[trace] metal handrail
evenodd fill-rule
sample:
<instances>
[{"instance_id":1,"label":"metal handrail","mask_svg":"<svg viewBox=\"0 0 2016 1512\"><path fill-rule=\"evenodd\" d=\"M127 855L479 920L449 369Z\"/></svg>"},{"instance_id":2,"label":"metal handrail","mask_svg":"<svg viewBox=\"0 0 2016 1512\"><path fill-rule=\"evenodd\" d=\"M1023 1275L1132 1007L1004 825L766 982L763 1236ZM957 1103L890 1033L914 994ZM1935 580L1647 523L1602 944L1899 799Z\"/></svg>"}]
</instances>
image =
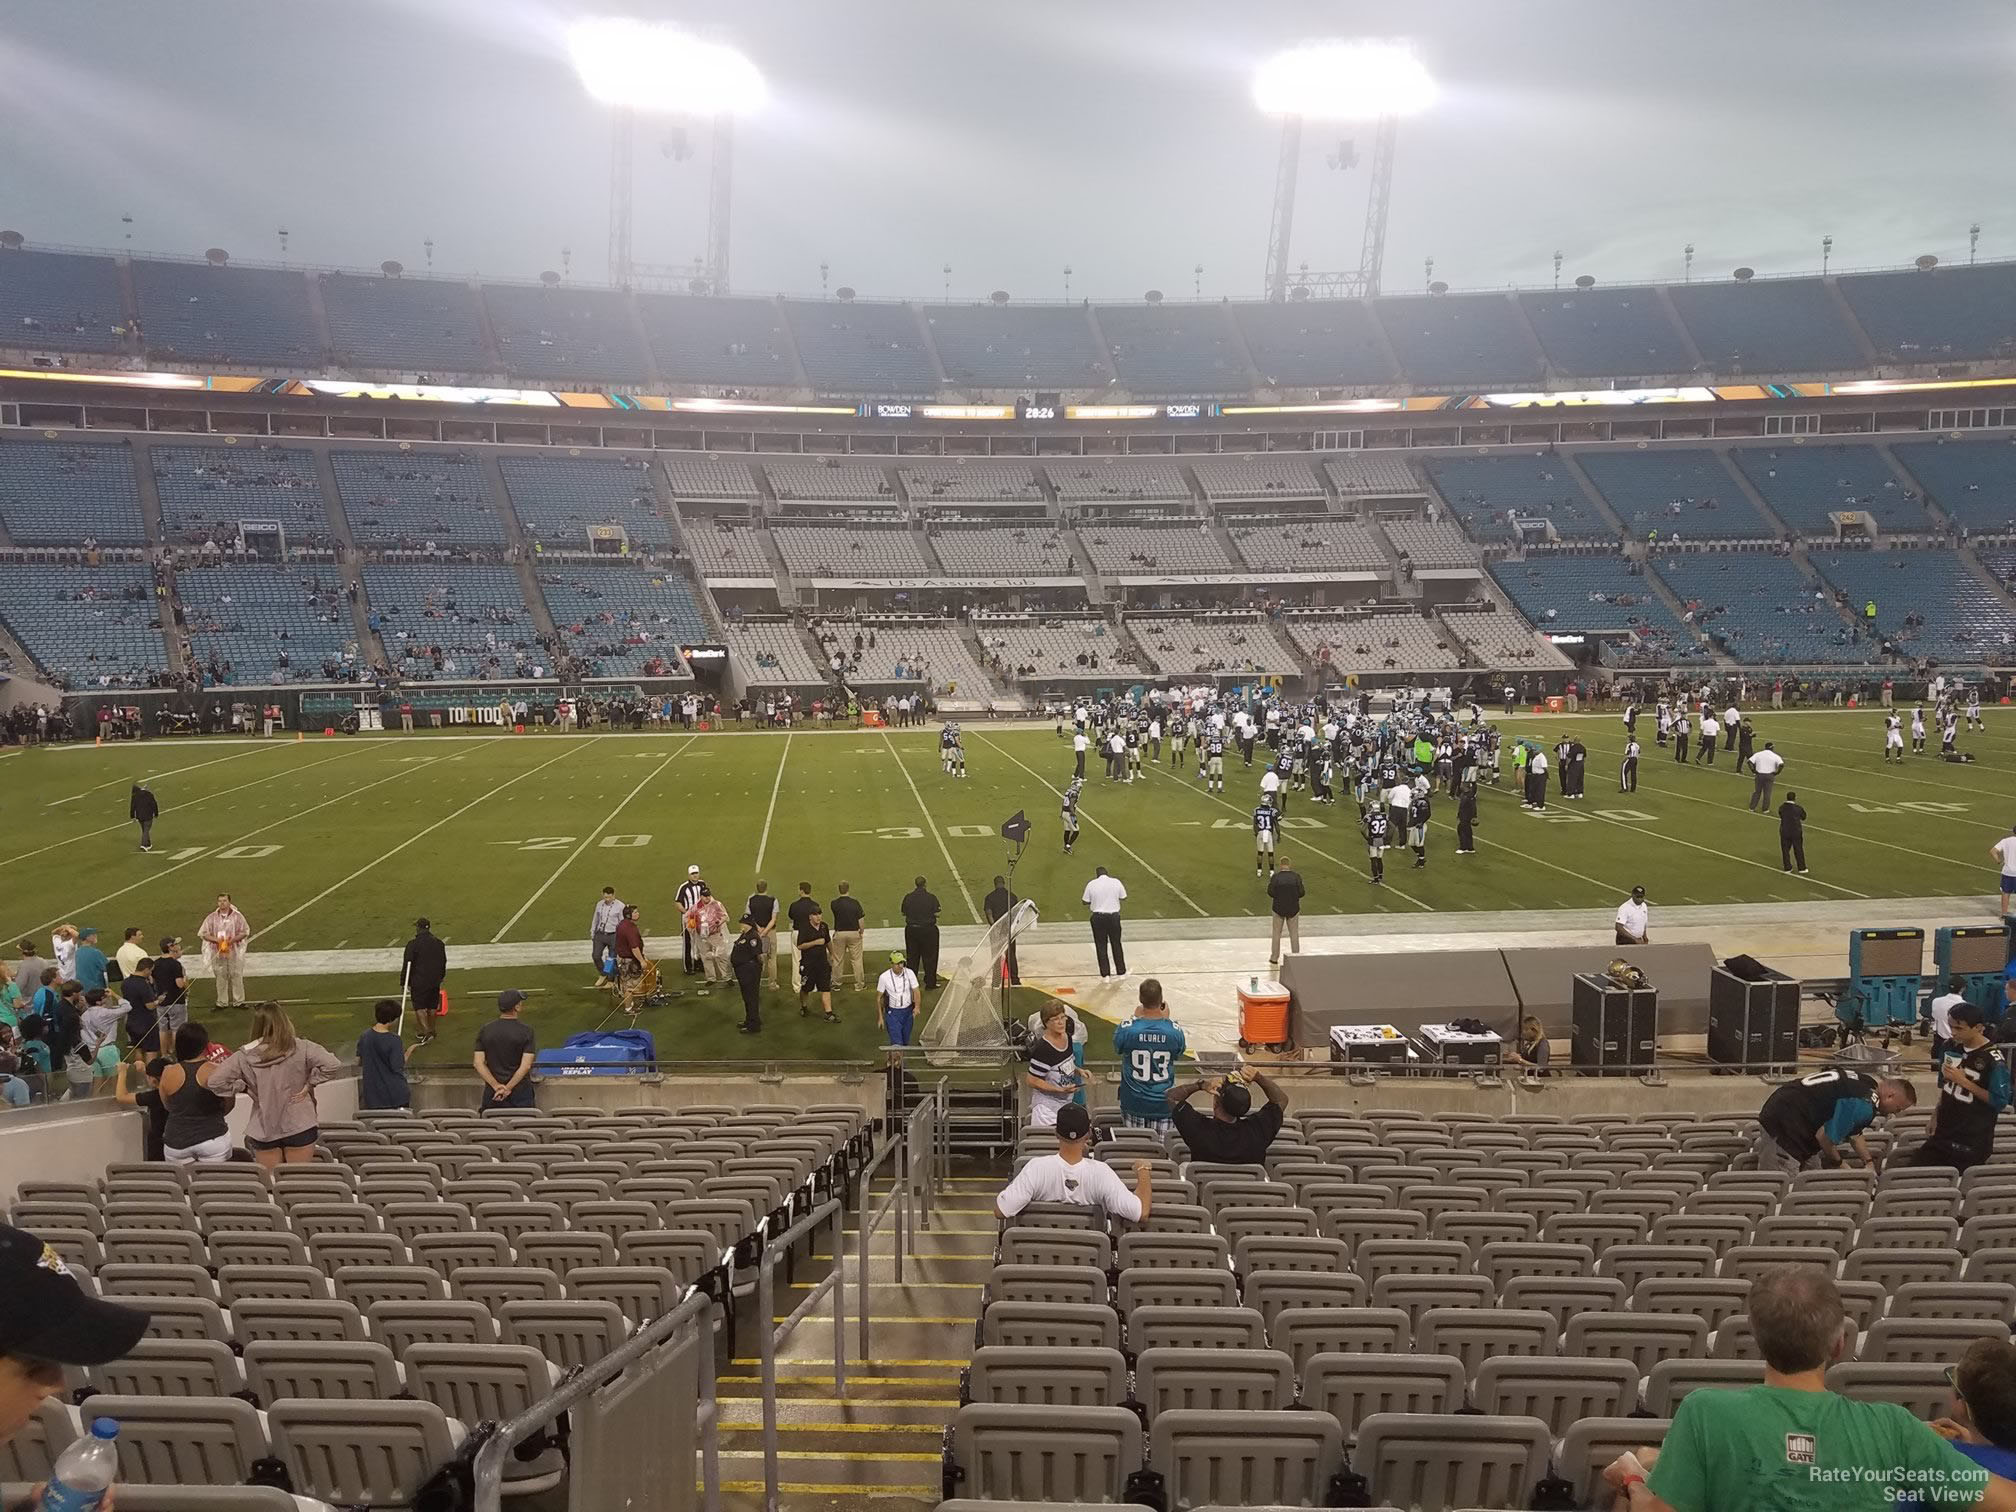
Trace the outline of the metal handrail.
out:
<instances>
[{"instance_id":1,"label":"metal handrail","mask_svg":"<svg viewBox=\"0 0 2016 1512\"><path fill-rule=\"evenodd\" d=\"M762 1430L766 1512L779 1512L779 1453L777 1411L777 1351L808 1312L831 1294L834 1301L834 1370L837 1395L845 1395L845 1301L843 1252L836 1243L834 1268L781 1323L774 1323L774 1269L795 1243L813 1233L826 1220L840 1216L843 1202L837 1197L828 1199L780 1234L767 1238L757 1264L756 1300L759 1313L758 1333L762 1407ZM712 1501L707 1512L716 1512Z\"/></svg>"},{"instance_id":2,"label":"metal handrail","mask_svg":"<svg viewBox=\"0 0 2016 1512\"><path fill-rule=\"evenodd\" d=\"M480 1445L472 1466L474 1512L500 1512L505 1459L516 1446L543 1429L559 1416L633 1366L636 1362L687 1329L693 1329L701 1348L711 1355L714 1299L696 1288L677 1306L649 1324L618 1349L569 1375L553 1392L498 1428ZM711 1359L703 1359L698 1369L701 1398L695 1421L702 1438L706 1512L718 1512L719 1496L717 1411Z\"/></svg>"},{"instance_id":3,"label":"metal handrail","mask_svg":"<svg viewBox=\"0 0 2016 1512\"><path fill-rule=\"evenodd\" d=\"M903 1279L904 1232L910 1216L910 1191L901 1164L907 1143L907 1124L902 1132L893 1133L862 1170L857 1194L856 1281L859 1356L865 1361L871 1358L870 1239L894 1211L895 1217L894 1280L900 1284ZM874 1174L891 1155L898 1156L898 1176L889 1194L870 1211L869 1196Z\"/></svg>"}]
</instances>

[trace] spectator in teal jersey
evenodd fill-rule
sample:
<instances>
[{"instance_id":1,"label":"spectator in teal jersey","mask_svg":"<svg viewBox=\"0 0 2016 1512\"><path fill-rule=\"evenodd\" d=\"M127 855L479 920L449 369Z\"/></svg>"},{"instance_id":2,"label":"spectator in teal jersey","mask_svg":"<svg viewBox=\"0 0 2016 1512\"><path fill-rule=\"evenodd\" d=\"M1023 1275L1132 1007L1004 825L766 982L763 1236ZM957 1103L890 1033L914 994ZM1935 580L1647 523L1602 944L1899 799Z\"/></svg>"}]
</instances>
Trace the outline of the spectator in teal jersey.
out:
<instances>
[{"instance_id":1,"label":"spectator in teal jersey","mask_svg":"<svg viewBox=\"0 0 2016 1512\"><path fill-rule=\"evenodd\" d=\"M1118 1103L1125 1126L1150 1129L1165 1136L1173 1129L1167 1095L1174 1085L1174 1068L1187 1049L1185 1033L1170 1020L1160 981L1150 978L1139 984L1139 1005L1134 1018L1114 1031L1114 1049L1122 1067Z\"/></svg>"}]
</instances>

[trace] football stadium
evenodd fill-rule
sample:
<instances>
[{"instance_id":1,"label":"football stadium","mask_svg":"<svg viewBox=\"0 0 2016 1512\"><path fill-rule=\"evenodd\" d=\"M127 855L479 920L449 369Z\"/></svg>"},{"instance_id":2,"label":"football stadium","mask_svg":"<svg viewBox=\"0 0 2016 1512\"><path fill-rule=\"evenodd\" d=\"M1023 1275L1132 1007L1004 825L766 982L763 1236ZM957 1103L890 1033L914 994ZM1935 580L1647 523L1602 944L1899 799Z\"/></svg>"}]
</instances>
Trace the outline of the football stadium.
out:
<instances>
[{"instance_id":1,"label":"football stadium","mask_svg":"<svg viewBox=\"0 0 2016 1512\"><path fill-rule=\"evenodd\" d=\"M1602 276L1461 198L1513 156L1466 133L1494 109L1545 121L1544 86L1496 99L1478 77L1494 34L1179 18L1164 46L1000 17L1003 77L944 94L959 17L595 14L555 5L504 20L371 6L408 65L467 54L467 101L512 91L562 112L514 174L473 136L439 143L443 257L365 259L407 245L405 165L288 127L286 176L207 114L270 98L279 40L93 0L73 17L0 20L0 73L76 94L80 136L25 135L23 197L0 209L0 1508L71 1512L554 1512L1385 1508L1392 1512L2016 1506L2016 825L2016 270L1979 223L1879 257L1781 251L1786 210L1701 191L1724 248ZM1223 287L1091 166L1040 147L1016 222L943 184L1005 143L996 94L1065 100L1086 67L1154 119L1213 126L1243 148L1153 170L1186 219L1251 264ZM1704 102L1761 107L1755 80L1673 20L1610 15L1563 65L1639 69L1665 48ZM279 22L303 108L352 99L375 44L302 17ZM1580 203L1564 158L1548 214L1644 220L1584 236L1594 267L1668 226L1670 205ZM876 218L882 173L973 239L909 275L922 224ZM1003 271L1068 243L1059 296L1013 294L967 260L1002 238ZM559 266L541 271L508 210L550 168ZM278 247L244 255L153 226L248 226L247 196ZM1492 246L1414 268L1411 218ZM146 111L190 153L112 162ZM312 220L304 174L356 203ZM903 140L899 164L835 145Z\"/></svg>"}]
</instances>

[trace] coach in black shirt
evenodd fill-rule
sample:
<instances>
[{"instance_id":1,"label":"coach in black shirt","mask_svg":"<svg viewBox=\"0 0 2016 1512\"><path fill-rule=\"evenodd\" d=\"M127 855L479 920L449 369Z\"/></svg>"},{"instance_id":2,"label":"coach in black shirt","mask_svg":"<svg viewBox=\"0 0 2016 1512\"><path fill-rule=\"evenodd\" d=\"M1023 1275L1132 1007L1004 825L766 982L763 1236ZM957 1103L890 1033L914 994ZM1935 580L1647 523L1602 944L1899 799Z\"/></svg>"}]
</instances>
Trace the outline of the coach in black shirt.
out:
<instances>
[{"instance_id":1,"label":"coach in black shirt","mask_svg":"<svg viewBox=\"0 0 2016 1512\"><path fill-rule=\"evenodd\" d=\"M905 922L905 955L925 989L937 989L940 985L937 973L940 933L937 921L941 905L935 895L928 891L925 878L919 874L914 880L914 890L903 898L900 906Z\"/></svg>"},{"instance_id":2,"label":"coach in black shirt","mask_svg":"<svg viewBox=\"0 0 2016 1512\"><path fill-rule=\"evenodd\" d=\"M748 899L746 912L757 930L761 941L765 975L772 975L773 964L778 960L775 932L778 900L767 892L767 882L759 879L755 891Z\"/></svg>"},{"instance_id":3,"label":"coach in black shirt","mask_svg":"<svg viewBox=\"0 0 2016 1512\"><path fill-rule=\"evenodd\" d=\"M812 915L821 912L819 905L812 895L812 883L802 881L798 886L799 895L787 908L787 915L795 931L803 929Z\"/></svg>"},{"instance_id":4,"label":"coach in black shirt","mask_svg":"<svg viewBox=\"0 0 2016 1512\"><path fill-rule=\"evenodd\" d=\"M1005 877L997 874L994 878L994 890L987 895L983 903L984 916L990 925L1000 920L1012 911L1017 901L1006 885ZM1006 957L1011 985L1021 986L1015 943L1011 940L1008 946Z\"/></svg>"},{"instance_id":5,"label":"coach in black shirt","mask_svg":"<svg viewBox=\"0 0 2016 1512\"><path fill-rule=\"evenodd\" d=\"M1783 870L1790 872L1795 870L1802 874L1808 871L1803 845L1803 828L1807 812L1797 801L1796 792L1788 790L1786 801L1779 806L1781 861Z\"/></svg>"}]
</instances>

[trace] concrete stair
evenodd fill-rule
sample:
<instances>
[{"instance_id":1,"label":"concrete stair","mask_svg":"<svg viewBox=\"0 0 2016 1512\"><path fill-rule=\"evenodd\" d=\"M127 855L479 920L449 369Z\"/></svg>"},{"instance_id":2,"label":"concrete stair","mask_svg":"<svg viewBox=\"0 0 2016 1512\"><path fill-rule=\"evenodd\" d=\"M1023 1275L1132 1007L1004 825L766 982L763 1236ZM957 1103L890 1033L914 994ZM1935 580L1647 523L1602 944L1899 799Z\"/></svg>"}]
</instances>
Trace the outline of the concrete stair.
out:
<instances>
[{"instance_id":1,"label":"concrete stair","mask_svg":"<svg viewBox=\"0 0 2016 1512\"><path fill-rule=\"evenodd\" d=\"M1106 587L1094 566L1074 526L1065 525L1060 522L1058 530L1071 552L1075 569L1086 583L1090 602L1095 605L1102 605L1109 602L1109 595Z\"/></svg>"},{"instance_id":2,"label":"concrete stair","mask_svg":"<svg viewBox=\"0 0 2016 1512\"><path fill-rule=\"evenodd\" d=\"M1715 647L1686 617L1687 611L1685 605L1657 574L1650 560L1645 562L1644 580L1657 597L1688 629L1697 643L1710 652L1717 665L1735 665L1734 660Z\"/></svg>"}]
</instances>

